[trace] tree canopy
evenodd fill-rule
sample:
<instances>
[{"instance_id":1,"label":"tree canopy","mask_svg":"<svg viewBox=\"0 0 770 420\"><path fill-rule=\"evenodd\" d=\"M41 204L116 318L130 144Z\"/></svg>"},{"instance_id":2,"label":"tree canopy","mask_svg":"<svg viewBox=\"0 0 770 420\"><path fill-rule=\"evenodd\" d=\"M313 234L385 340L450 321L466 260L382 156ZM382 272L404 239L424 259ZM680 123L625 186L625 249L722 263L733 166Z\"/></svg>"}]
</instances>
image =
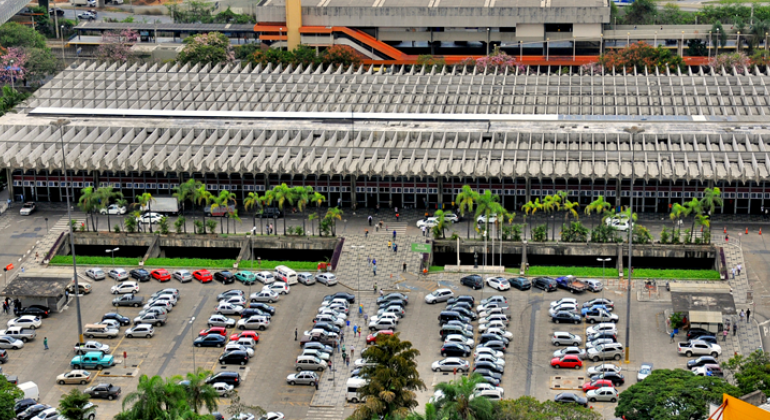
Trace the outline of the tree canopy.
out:
<instances>
[{"instance_id":1,"label":"tree canopy","mask_svg":"<svg viewBox=\"0 0 770 420\"><path fill-rule=\"evenodd\" d=\"M747 394L757 390L764 392L766 396L770 397L770 358L767 353L761 350L757 350L746 357L739 355L734 356L726 362L721 363L723 367L732 373L733 382L740 390L742 394Z\"/></svg>"},{"instance_id":2,"label":"tree canopy","mask_svg":"<svg viewBox=\"0 0 770 420\"><path fill-rule=\"evenodd\" d=\"M194 35L184 39L186 45L183 50L176 60L183 64L207 64L214 65L233 61L235 57L228 37L222 33L216 32L212 32L205 34Z\"/></svg>"}]
</instances>

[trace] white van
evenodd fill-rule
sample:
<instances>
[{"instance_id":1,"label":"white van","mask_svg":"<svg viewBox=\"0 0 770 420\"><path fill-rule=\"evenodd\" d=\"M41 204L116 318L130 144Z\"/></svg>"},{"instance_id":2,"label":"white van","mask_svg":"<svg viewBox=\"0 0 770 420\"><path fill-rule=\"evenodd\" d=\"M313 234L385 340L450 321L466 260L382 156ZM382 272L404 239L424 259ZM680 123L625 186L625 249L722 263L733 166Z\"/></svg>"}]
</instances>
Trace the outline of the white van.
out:
<instances>
[{"instance_id":1,"label":"white van","mask_svg":"<svg viewBox=\"0 0 770 420\"><path fill-rule=\"evenodd\" d=\"M274 270L274 275L276 279L285 282L289 285L297 284L298 280L297 273L293 270L285 266L281 265L282 266L277 266Z\"/></svg>"},{"instance_id":2,"label":"white van","mask_svg":"<svg viewBox=\"0 0 770 420\"><path fill-rule=\"evenodd\" d=\"M24 394L24 398L34 399L35 401L39 401L39 390L37 385L33 382L25 382L18 385L18 387Z\"/></svg>"},{"instance_id":3,"label":"white van","mask_svg":"<svg viewBox=\"0 0 770 420\"><path fill-rule=\"evenodd\" d=\"M349 378L346 384L346 401L354 403L362 402L366 401L364 396L363 399L359 399L358 390L362 387L368 383L368 381L364 379L358 378Z\"/></svg>"}]
</instances>

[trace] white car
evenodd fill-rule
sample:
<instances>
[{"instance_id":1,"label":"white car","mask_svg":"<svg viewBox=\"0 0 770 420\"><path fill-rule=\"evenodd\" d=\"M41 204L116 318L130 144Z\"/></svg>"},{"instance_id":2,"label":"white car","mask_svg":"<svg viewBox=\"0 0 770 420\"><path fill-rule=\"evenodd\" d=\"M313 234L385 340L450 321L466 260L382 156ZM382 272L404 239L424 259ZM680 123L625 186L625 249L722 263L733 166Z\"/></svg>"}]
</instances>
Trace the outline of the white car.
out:
<instances>
[{"instance_id":1,"label":"white car","mask_svg":"<svg viewBox=\"0 0 770 420\"><path fill-rule=\"evenodd\" d=\"M430 217L426 219L417 220L416 225L419 228L426 227L427 229L431 229L439 224L438 219L435 217Z\"/></svg>"},{"instance_id":2,"label":"white car","mask_svg":"<svg viewBox=\"0 0 770 420\"><path fill-rule=\"evenodd\" d=\"M502 314L492 314L488 316L483 318L479 318L479 324L481 325L486 324L492 322L499 321L505 323L506 325L510 322L509 321L506 315Z\"/></svg>"},{"instance_id":3,"label":"white car","mask_svg":"<svg viewBox=\"0 0 770 420\"><path fill-rule=\"evenodd\" d=\"M208 320L207 323L209 327L218 327L233 328L236 324L236 320L231 318L226 317L220 314L212 314Z\"/></svg>"},{"instance_id":4,"label":"white car","mask_svg":"<svg viewBox=\"0 0 770 420\"><path fill-rule=\"evenodd\" d=\"M565 311L578 313L579 315L579 310L577 306L575 304L569 303L564 303L550 308L549 311L549 315L552 316L559 312Z\"/></svg>"},{"instance_id":5,"label":"white car","mask_svg":"<svg viewBox=\"0 0 770 420\"><path fill-rule=\"evenodd\" d=\"M586 357L586 351L578 347L569 346L559 350L556 350L553 354L553 358L560 358L566 355L577 355L583 361Z\"/></svg>"},{"instance_id":6,"label":"white car","mask_svg":"<svg viewBox=\"0 0 770 420\"><path fill-rule=\"evenodd\" d=\"M600 338L587 342L586 345L586 349L589 349L600 345L613 343L617 341L611 338Z\"/></svg>"},{"instance_id":7,"label":"white car","mask_svg":"<svg viewBox=\"0 0 770 420\"><path fill-rule=\"evenodd\" d=\"M23 348L24 344L22 340L12 337L8 336L0 335L0 349L19 349Z\"/></svg>"},{"instance_id":8,"label":"white car","mask_svg":"<svg viewBox=\"0 0 770 420\"><path fill-rule=\"evenodd\" d=\"M297 274L297 278L298 282L307 285L311 285L315 283L316 282L315 277L312 273L306 272L302 272Z\"/></svg>"},{"instance_id":9,"label":"white car","mask_svg":"<svg viewBox=\"0 0 770 420\"><path fill-rule=\"evenodd\" d=\"M248 347L238 343L237 341L231 341L224 347L224 352L227 352L235 350L242 351L246 352L249 357L253 357L254 353L254 349L252 345L252 347Z\"/></svg>"},{"instance_id":10,"label":"white car","mask_svg":"<svg viewBox=\"0 0 770 420\"><path fill-rule=\"evenodd\" d=\"M88 20L96 20L96 14L93 13L88 11L84 11L86 12L78 13L77 16L79 19Z\"/></svg>"},{"instance_id":11,"label":"white car","mask_svg":"<svg viewBox=\"0 0 770 420\"><path fill-rule=\"evenodd\" d=\"M223 382L216 382L211 385L214 390L218 393L220 397L225 397L229 396L232 392L234 388L234 386Z\"/></svg>"},{"instance_id":12,"label":"white car","mask_svg":"<svg viewBox=\"0 0 770 420\"><path fill-rule=\"evenodd\" d=\"M553 333L551 341L554 346L566 345L579 346L582 342L582 337L572 333L566 332L558 331Z\"/></svg>"},{"instance_id":13,"label":"white car","mask_svg":"<svg viewBox=\"0 0 770 420\"><path fill-rule=\"evenodd\" d=\"M653 364L651 363L642 363L642 364L637 375L637 382L644 380L644 379L650 375L653 369Z\"/></svg>"},{"instance_id":14,"label":"white car","mask_svg":"<svg viewBox=\"0 0 770 420\"><path fill-rule=\"evenodd\" d=\"M172 277L182 283L191 282L193 278L191 273L187 270L176 270L172 275Z\"/></svg>"},{"instance_id":15,"label":"white car","mask_svg":"<svg viewBox=\"0 0 770 420\"><path fill-rule=\"evenodd\" d=\"M154 330L152 325L146 324L138 324L133 327L126 330L125 333L125 337L130 338L137 337L152 338L154 334Z\"/></svg>"},{"instance_id":16,"label":"white car","mask_svg":"<svg viewBox=\"0 0 770 420\"><path fill-rule=\"evenodd\" d=\"M300 356L311 356L316 357L324 361L328 362L331 357L331 355L330 354L325 352L318 349L313 349L309 348L307 349L303 349L302 354L301 352Z\"/></svg>"},{"instance_id":17,"label":"white car","mask_svg":"<svg viewBox=\"0 0 770 420\"><path fill-rule=\"evenodd\" d=\"M586 328L586 336L588 337L600 332L606 332L611 333L617 335L618 333L616 323L600 323Z\"/></svg>"},{"instance_id":18,"label":"white car","mask_svg":"<svg viewBox=\"0 0 770 420\"><path fill-rule=\"evenodd\" d=\"M215 308L216 314L229 315L236 315L241 313L244 309L244 307L239 305L235 305L225 302L219 302Z\"/></svg>"},{"instance_id":19,"label":"white car","mask_svg":"<svg viewBox=\"0 0 770 420\"><path fill-rule=\"evenodd\" d=\"M486 222L486 216L484 215L480 215L477 219L477 224L485 224ZM489 221L490 225L497 222L497 214L490 214Z\"/></svg>"},{"instance_id":20,"label":"white car","mask_svg":"<svg viewBox=\"0 0 770 420\"><path fill-rule=\"evenodd\" d=\"M499 320L495 320L487 323L481 324L480 325L478 329L479 333L483 333L489 329L493 328L497 329L504 330L508 327L507 326L504 322Z\"/></svg>"},{"instance_id":21,"label":"white car","mask_svg":"<svg viewBox=\"0 0 770 420\"><path fill-rule=\"evenodd\" d=\"M452 372L456 369L461 372L468 372L470 368L469 362L459 358L453 357L445 358L445 359L433 362L431 368L435 373L440 371L447 372Z\"/></svg>"},{"instance_id":22,"label":"white car","mask_svg":"<svg viewBox=\"0 0 770 420\"><path fill-rule=\"evenodd\" d=\"M322 315L326 315L332 317L330 318L335 318L339 319L344 325L344 321L347 319L347 315L344 313L337 311L333 309L325 308L319 308L319 311L316 318L317 318ZM336 319L332 322L337 322L337 320Z\"/></svg>"},{"instance_id":23,"label":"white car","mask_svg":"<svg viewBox=\"0 0 770 420\"><path fill-rule=\"evenodd\" d=\"M601 388L590 390L586 393L586 397L589 402L595 402L600 401L613 403L617 401L619 397L618 392L615 388L611 387L601 387Z\"/></svg>"},{"instance_id":24,"label":"white car","mask_svg":"<svg viewBox=\"0 0 770 420\"><path fill-rule=\"evenodd\" d=\"M219 302L224 302L228 303L232 305L240 306L244 306L244 308L247 304L246 300L243 296L239 296L235 295L237 296L230 296L220 300Z\"/></svg>"},{"instance_id":25,"label":"white car","mask_svg":"<svg viewBox=\"0 0 770 420\"><path fill-rule=\"evenodd\" d=\"M479 383L475 385L475 391L496 391L503 395L505 390L501 387L494 386L488 383L484 382L485 383Z\"/></svg>"},{"instance_id":26,"label":"white car","mask_svg":"<svg viewBox=\"0 0 770 420\"><path fill-rule=\"evenodd\" d=\"M598 365L592 366L587 369L587 373L589 377L609 372L619 374L622 369L619 365L617 365L610 363L603 363Z\"/></svg>"},{"instance_id":27,"label":"white car","mask_svg":"<svg viewBox=\"0 0 770 420\"><path fill-rule=\"evenodd\" d=\"M471 348L475 347L475 341L471 338L466 338L465 336L458 334L450 334L445 337L444 344L451 343L457 343L465 345Z\"/></svg>"},{"instance_id":28,"label":"white car","mask_svg":"<svg viewBox=\"0 0 770 420\"><path fill-rule=\"evenodd\" d=\"M42 411L30 420L57 420L60 418L60 414L56 408L49 408Z\"/></svg>"},{"instance_id":29,"label":"white car","mask_svg":"<svg viewBox=\"0 0 770 420\"><path fill-rule=\"evenodd\" d=\"M26 315L13 319L7 322L7 327L19 327L33 329L40 328L42 325L42 320L34 315Z\"/></svg>"},{"instance_id":30,"label":"white car","mask_svg":"<svg viewBox=\"0 0 770 420\"><path fill-rule=\"evenodd\" d=\"M619 231L624 232L628 231L629 227L633 224L627 216L615 216L605 220L606 225L614 228Z\"/></svg>"},{"instance_id":31,"label":"white car","mask_svg":"<svg viewBox=\"0 0 770 420\"><path fill-rule=\"evenodd\" d=\"M371 322L375 322L381 319L392 319L397 325L399 321L399 317L396 314L392 313L383 313L382 315L376 316L371 317Z\"/></svg>"},{"instance_id":32,"label":"white car","mask_svg":"<svg viewBox=\"0 0 770 420\"><path fill-rule=\"evenodd\" d=\"M127 281L111 286L111 293L114 294L139 293L140 287L136 282L132 281Z\"/></svg>"},{"instance_id":33,"label":"white car","mask_svg":"<svg viewBox=\"0 0 770 420\"><path fill-rule=\"evenodd\" d=\"M445 212L444 215L445 220L450 222L453 223L458 223L460 219L456 214L449 212Z\"/></svg>"},{"instance_id":34,"label":"white car","mask_svg":"<svg viewBox=\"0 0 770 420\"><path fill-rule=\"evenodd\" d=\"M137 222L143 224L155 224L159 223L164 216L158 213L152 212L148 212L135 219Z\"/></svg>"},{"instance_id":35,"label":"white car","mask_svg":"<svg viewBox=\"0 0 770 420\"><path fill-rule=\"evenodd\" d=\"M315 276L316 281L330 287L331 286L335 285L339 282L338 281L335 274L331 273L322 273Z\"/></svg>"},{"instance_id":36,"label":"white car","mask_svg":"<svg viewBox=\"0 0 770 420\"><path fill-rule=\"evenodd\" d=\"M20 215L23 216L27 216L34 212L36 209L36 204L32 202L28 202L23 204L22 208L20 210Z\"/></svg>"},{"instance_id":37,"label":"white car","mask_svg":"<svg viewBox=\"0 0 770 420\"><path fill-rule=\"evenodd\" d=\"M275 278L272 272L267 271L263 271L262 272L258 272L255 276L257 281L259 281L263 283L263 284L267 284L271 283L275 281Z\"/></svg>"},{"instance_id":38,"label":"white car","mask_svg":"<svg viewBox=\"0 0 770 420\"><path fill-rule=\"evenodd\" d=\"M572 305L578 306L578 303L576 299L572 298L563 298L556 301L552 301L550 304L551 309L552 308L559 305L567 303L574 304Z\"/></svg>"},{"instance_id":39,"label":"white car","mask_svg":"<svg viewBox=\"0 0 770 420\"><path fill-rule=\"evenodd\" d=\"M102 280L106 278L105 272L100 268L95 267L89 269L85 271L85 275L89 277L94 280Z\"/></svg>"},{"instance_id":40,"label":"white car","mask_svg":"<svg viewBox=\"0 0 770 420\"><path fill-rule=\"evenodd\" d=\"M124 215L127 211L126 207L122 206L119 206L115 204L112 204L105 208L100 209L100 214L105 215L107 214L112 215Z\"/></svg>"},{"instance_id":41,"label":"white car","mask_svg":"<svg viewBox=\"0 0 770 420\"><path fill-rule=\"evenodd\" d=\"M290 290L291 290L290 286L286 283L281 281L277 281L263 287L263 290L271 290L279 294L289 294Z\"/></svg>"},{"instance_id":42,"label":"white car","mask_svg":"<svg viewBox=\"0 0 770 420\"><path fill-rule=\"evenodd\" d=\"M165 302L166 303L172 307L176 305L177 304L177 300L175 299L173 295L161 295L148 301L148 304L151 305L155 303L161 302Z\"/></svg>"},{"instance_id":43,"label":"white car","mask_svg":"<svg viewBox=\"0 0 770 420\"><path fill-rule=\"evenodd\" d=\"M316 322L329 322L339 327L341 327L346 324L345 320L339 317L335 316L331 314L318 314L315 319Z\"/></svg>"},{"instance_id":44,"label":"white car","mask_svg":"<svg viewBox=\"0 0 770 420\"><path fill-rule=\"evenodd\" d=\"M500 366L505 366L505 361L504 359L495 357L490 354L484 353L480 354L474 358L474 362L486 361Z\"/></svg>"},{"instance_id":45,"label":"white car","mask_svg":"<svg viewBox=\"0 0 770 420\"><path fill-rule=\"evenodd\" d=\"M503 330L499 328L488 328L486 331L487 334L494 334L499 336L504 337L510 340L513 338L513 334L511 332Z\"/></svg>"},{"instance_id":46,"label":"white car","mask_svg":"<svg viewBox=\"0 0 770 420\"><path fill-rule=\"evenodd\" d=\"M111 269L108 273L109 277L117 281L121 281L126 280L130 277L129 276L126 270L122 268L113 268L115 269Z\"/></svg>"},{"instance_id":47,"label":"white car","mask_svg":"<svg viewBox=\"0 0 770 420\"><path fill-rule=\"evenodd\" d=\"M500 277L490 277L486 279L487 285L492 288L501 291L510 290L511 286L507 279Z\"/></svg>"},{"instance_id":48,"label":"white car","mask_svg":"<svg viewBox=\"0 0 770 420\"><path fill-rule=\"evenodd\" d=\"M477 347L474 351L474 357L477 357L482 354L488 354L496 358L501 359L504 357L504 354L500 351L492 349L493 348L486 347L482 345L482 346Z\"/></svg>"},{"instance_id":49,"label":"white car","mask_svg":"<svg viewBox=\"0 0 770 420\"><path fill-rule=\"evenodd\" d=\"M261 290L263 291L252 293L250 296L250 300L253 302L264 302L273 303L279 301L279 295L271 290Z\"/></svg>"},{"instance_id":50,"label":"white car","mask_svg":"<svg viewBox=\"0 0 770 420\"><path fill-rule=\"evenodd\" d=\"M432 304L441 302L445 302L455 296L454 295L453 291L449 289L439 289L432 292L425 297L425 303Z\"/></svg>"},{"instance_id":51,"label":"white car","mask_svg":"<svg viewBox=\"0 0 770 420\"><path fill-rule=\"evenodd\" d=\"M256 315L248 318L239 319L237 323L237 328L240 330L258 330L263 331L269 326L270 322L267 318L263 316Z\"/></svg>"}]
</instances>

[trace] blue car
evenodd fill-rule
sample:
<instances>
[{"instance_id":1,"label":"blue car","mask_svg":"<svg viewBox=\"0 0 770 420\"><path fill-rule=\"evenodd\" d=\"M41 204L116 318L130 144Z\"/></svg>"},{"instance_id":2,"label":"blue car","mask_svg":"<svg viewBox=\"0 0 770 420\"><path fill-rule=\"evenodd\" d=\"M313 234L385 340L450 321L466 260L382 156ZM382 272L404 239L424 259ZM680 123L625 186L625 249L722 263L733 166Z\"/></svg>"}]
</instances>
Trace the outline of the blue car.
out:
<instances>
[{"instance_id":1,"label":"blue car","mask_svg":"<svg viewBox=\"0 0 770 420\"><path fill-rule=\"evenodd\" d=\"M209 335L196 338L192 344L196 347L223 347L227 341L227 337L217 334L209 334Z\"/></svg>"},{"instance_id":2,"label":"blue car","mask_svg":"<svg viewBox=\"0 0 770 420\"><path fill-rule=\"evenodd\" d=\"M598 311L599 309L603 309L609 313L611 313L612 310L613 309L602 304L598 304L590 307L582 308L581 311L581 315L584 317L590 312Z\"/></svg>"}]
</instances>

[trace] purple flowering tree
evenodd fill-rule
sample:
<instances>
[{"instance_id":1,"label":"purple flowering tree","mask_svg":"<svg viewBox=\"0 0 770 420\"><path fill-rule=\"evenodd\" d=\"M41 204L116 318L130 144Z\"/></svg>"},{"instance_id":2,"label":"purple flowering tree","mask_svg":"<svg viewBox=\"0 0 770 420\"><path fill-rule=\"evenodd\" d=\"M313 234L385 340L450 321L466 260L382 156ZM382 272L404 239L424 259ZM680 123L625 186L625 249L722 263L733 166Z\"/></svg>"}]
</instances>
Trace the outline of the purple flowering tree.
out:
<instances>
[{"instance_id":1,"label":"purple flowering tree","mask_svg":"<svg viewBox=\"0 0 770 420\"><path fill-rule=\"evenodd\" d=\"M5 84L11 83L12 79L15 82L19 80L23 80L27 74L27 70L25 66L28 60L28 55L20 48L12 48L7 49L6 53L0 57L0 80Z\"/></svg>"},{"instance_id":2,"label":"purple flowering tree","mask_svg":"<svg viewBox=\"0 0 770 420\"><path fill-rule=\"evenodd\" d=\"M95 55L100 61L128 61L134 58L134 55L130 48L138 41L139 37L138 33L133 30L127 29L120 32L105 32L102 36L102 43L98 48Z\"/></svg>"}]
</instances>

